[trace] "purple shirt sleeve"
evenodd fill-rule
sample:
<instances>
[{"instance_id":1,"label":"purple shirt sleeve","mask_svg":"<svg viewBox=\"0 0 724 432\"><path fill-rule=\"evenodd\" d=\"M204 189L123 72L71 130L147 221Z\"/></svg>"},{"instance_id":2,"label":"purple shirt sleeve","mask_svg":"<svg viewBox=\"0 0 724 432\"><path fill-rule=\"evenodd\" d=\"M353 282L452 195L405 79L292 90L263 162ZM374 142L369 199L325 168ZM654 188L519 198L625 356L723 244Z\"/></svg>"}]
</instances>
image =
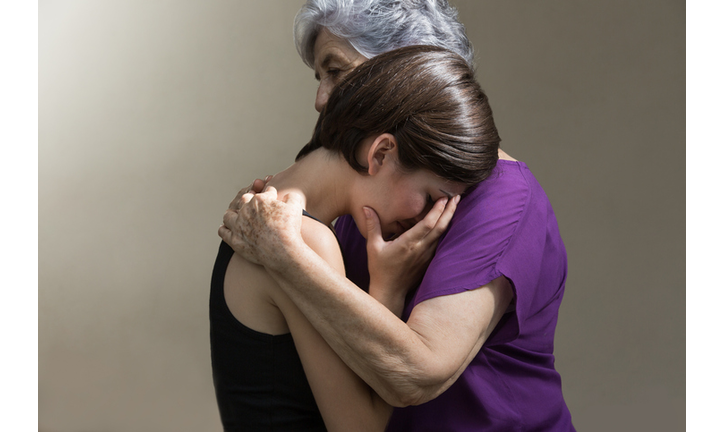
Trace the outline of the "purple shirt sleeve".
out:
<instances>
[{"instance_id":1,"label":"purple shirt sleeve","mask_svg":"<svg viewBox=\"0 0 724 432\"><path fill-rule=\"evenodd\" d=\"M545 194L523 162L500 161L490 178L475 187L462 199L452 220L449 230L443 238L419 288L405 310L405 318L409 317L412 308L423 301L439 296L454 294L484 286L500 276L508 277L514 292L514 299L506 314L486 342L488 346L512 341L520 335L521 326L530 314L534 298L551 293L541 293L537 291L541 276L542 265L552 259L557 263L552 274L545 281L547 285L556 278L555 289L559 288L561 280L565 279L565 252L559 237L556 221ZM555 232L555 241L551 242L551 221Z\"/></svg>"},{"instance_id":2,"label":"purple shirt sleeve","mask_svg":"<svg viewBox=\"0 0 724 432\"><path fill-rule=\"evenodd\" d=\"M368 259L366 249L366 240L359 231L353 219L350 215L345 215L338 218L334 225L336 234L340 243L345 262L345 271L348 279L367 292L369 289L370 276L368 270Z\"/></svg>"},{"instance_id":3,"label":"purple shirt sleeve","mask_svg":"<svg viewBox=\"0 0 724 432\"><path fill-rule=\"evenodd\" d=\"M491 177L471 189L459 204L448 231L442 239L420 286L409 298L402 318L407 319L415 305L433 298L480 288L501 275L509 279L515 299L481 349L457 381L439 397L422 405L395 409L387 430L391 432L476 431L506 432L511 430L574 431L569 413L562 394L560 377L554 368L553 342L559 307L562 299L567 271L567 257L554 214L546 194L523 162L499 161ZM337 229L348 264L348 277L360 286L367 287L368 279L365 243L351 218L339 218Z\"/></svg>"}]
</instances>

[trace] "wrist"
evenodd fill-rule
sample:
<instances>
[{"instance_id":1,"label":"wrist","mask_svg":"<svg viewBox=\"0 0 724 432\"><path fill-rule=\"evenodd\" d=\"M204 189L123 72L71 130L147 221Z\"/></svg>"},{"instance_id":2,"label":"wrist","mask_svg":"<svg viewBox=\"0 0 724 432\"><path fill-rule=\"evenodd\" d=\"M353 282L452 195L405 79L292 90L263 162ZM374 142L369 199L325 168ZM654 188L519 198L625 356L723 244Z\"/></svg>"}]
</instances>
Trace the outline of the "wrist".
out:
<instances>
[{"instance_id":1,"label":"wrist","mask_svg":"<svg viewBox=\"0 0 724 432\"><path fill-rule=\"evenodd\" d=\"M404 308L405 296L404 292L402 292L393 288L386 288L381 284L370 281L369 294L393 313L399 318L402 314Z\"/></svg>"}]
</instances>

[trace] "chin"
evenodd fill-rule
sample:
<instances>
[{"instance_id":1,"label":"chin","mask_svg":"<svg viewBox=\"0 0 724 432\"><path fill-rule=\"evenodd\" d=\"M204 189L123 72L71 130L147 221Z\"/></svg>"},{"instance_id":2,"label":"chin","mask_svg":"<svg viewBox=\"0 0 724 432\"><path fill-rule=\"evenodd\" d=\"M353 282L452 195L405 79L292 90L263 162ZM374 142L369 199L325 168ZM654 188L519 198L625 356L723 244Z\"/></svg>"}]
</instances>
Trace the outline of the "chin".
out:
<instances>
[{"instance_id":1,"label":"chin","mask_svg":"<svg viewBox=\"0 0 724 432\"><path fill-rule=\"evenodd\" d=\"M363 219L359 219L356 214L350 214L352 217L358 230L362 236L363 238L367 239L367 232L366 221L364 218L364 214L363 214L359 216Z\"/></svg>"}]
</instances>

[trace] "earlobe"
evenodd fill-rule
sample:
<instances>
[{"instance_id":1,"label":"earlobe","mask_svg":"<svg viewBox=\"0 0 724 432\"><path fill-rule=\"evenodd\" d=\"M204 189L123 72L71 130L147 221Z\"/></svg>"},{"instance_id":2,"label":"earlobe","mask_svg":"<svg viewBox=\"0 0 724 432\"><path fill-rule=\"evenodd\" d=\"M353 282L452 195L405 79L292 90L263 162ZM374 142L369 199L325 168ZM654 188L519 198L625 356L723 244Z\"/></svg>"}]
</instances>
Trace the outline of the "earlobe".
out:
<instances>
[{"instance_id":1,"label":"earlobe","mask_svg":"<svg viewBox=\"0 0 724 432\"><path fill-rule=\"evenodd\" d=\"M368 168L368 175L376 175L383 167L391 166L391 162L396 159L398 149L396 139L392 134L384 133L375 138L375 139L369 148L367 156Z\"/></svg>"}]
</instances>

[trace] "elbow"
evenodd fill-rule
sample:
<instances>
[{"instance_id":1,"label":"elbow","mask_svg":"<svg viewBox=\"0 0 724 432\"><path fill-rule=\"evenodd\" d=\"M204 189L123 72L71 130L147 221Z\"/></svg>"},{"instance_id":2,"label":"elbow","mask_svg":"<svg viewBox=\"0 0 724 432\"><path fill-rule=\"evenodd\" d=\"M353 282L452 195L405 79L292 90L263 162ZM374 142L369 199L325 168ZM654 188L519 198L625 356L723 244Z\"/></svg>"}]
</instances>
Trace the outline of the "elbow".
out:
<instances>
[{"instance_id":1,"label":"elbow","mask_svg":"<svg viewBox=\"0 0 724 432\"><path fill-rule=\"evenodd\" d=\"M376 390L379 396L383 398L389 405L399 408L420 405L436 398L450 387L457 379L456 368L451 367L452 363L424 356L418 356L416 362L409 358L404 361L398 361L393 369L388 366L381 374L377 375L378 380Z\"/></svg>"},{"instance_id":2,"label":"elbow","mask_svg":"<svg viewBox=\"0 0 724 432\"><path fill-rule=\"evenodd\" d=\"M411 376L407 379L402 380L398 379L388 383L386 390L382 396L385 401L393 407L400 408L419 405L427 402L435 398L444 392L454 381L440 377L419 375L417 376Z\"/></svg>"},{"instance_id":3,"label":"elbow","mask_svg":"<svg viewBox=\"0 0 724 432\"><path fill-rule=\"evenodd\" d=\"M425 402L420 402L421 399L419 394L416 394L412 392L396 392L394 393L386 394L383 398L388 404L395 408L404 408L410 406L418 405Z\"/></svg>"},{"instance_id":4,"label":"elbow","mask_svg":"<svg viewBox=\"0 0 724 432\"><path fill-rule=\"evenodd\" d=\"M397 391L386 394L383 398L387 403L393 407L398 408L404 408L410 406L419 405L418 401L420 400L419 396L416 392L408 391L403 392L399 391Z\"/></svg>"},{"instance_id":5,"label":"elbow","mask_svg":"<svg viewBox=\"0 0 724 432\"><path fill-rule=\"evenodd\" d=\"M413 389L409 388L404 391L398 391L385 398L386 402L392 406L397 408L401 408L423 404L433 399L443 392L442 391L438 392L427 388L419 388Z\"/></svg>"},{"instance_id":6,"label":"elbow","mask_svg":"<svg viewBox=\"0 0 724 432\"><path fill-rule=\"evenodd\" d=\"M427 398L421 394L405 394L403 395L397 395L395 402L397 403L391 405L397 408L402 408L406 407L419 405L426 402L433 398Z\"/></svg>"}]
</instances>

